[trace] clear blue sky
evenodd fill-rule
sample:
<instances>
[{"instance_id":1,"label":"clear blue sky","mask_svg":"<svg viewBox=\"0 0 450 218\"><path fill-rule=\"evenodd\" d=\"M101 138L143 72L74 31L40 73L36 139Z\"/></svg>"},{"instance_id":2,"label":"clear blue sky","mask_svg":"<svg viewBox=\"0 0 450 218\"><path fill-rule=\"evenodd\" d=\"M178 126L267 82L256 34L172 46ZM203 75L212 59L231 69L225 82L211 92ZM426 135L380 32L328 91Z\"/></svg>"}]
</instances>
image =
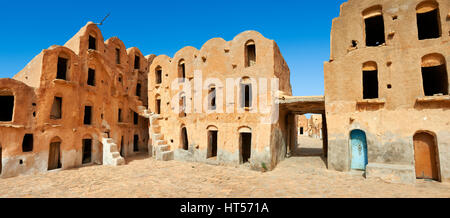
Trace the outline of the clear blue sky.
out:
<instances>
[{"instance_id":1,"label":"clear blue sky","mask_svg":"<svg viewBox=\"0 0 450 218\"><path fill-rule=\"evenodd\" d=\"M323 62L329 59L330 32L332 19L338 16L340 5L346 0L316 0L312 1L298 0L181 0L165 1L161 0L131 1L99 1L95 0L62 1L5 1L0 8L0 27L3 31L0 35L0 78L11 77L21 70L36 54L52 45L62 45L89 21L100 22L107 13L111 12L111 16L101 28L105 40L116 35L124 42L126 47L137 47L145 54L165 54L172 57L178 50L186 46L193 46L199 49L208 40L215 37L221 37L228 41L241 32L248 30L256 30L268 38L276 41L291 70L291 81L294 95L323 95Z\"/></svg>"}]
</instances>

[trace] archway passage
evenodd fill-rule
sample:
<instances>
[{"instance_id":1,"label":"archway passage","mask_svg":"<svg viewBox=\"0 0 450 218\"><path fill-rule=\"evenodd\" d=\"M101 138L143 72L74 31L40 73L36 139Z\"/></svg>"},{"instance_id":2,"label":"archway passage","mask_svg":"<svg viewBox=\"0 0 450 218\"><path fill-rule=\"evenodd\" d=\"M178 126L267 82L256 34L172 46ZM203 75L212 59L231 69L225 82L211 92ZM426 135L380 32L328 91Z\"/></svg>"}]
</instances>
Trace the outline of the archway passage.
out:
<instances>
[{"instance_id":1,"label":"archway passage","mask_svg":"<svg viewBox=\"0 0 450 218\"><path fill-rule=\"evenodd\" d=\"M367 144L366 135L364 131L360 130L353 130L350 134L351 157L351 169L354 170L365 170L368 163L367 152Z\"/></svg>"},{"instance_id":2,"label":"archway passage","mask_svg":"<svg viewBox=\"0 0 450 218\"><path fill-rule=\"evenodd\" d=\"M188 150L189 148L188 138L187 131L186 127L183 127L181 131L182 146L184 150Z\"/></svg>"},{"instance_id":3,"label":"archway passage","mask_svg":"<svg viewBox=\"0 0 450 218\"><path fill-rule=\"evenodd\" d=\"M425 132L421 132L414 135L414 143L415 161L416 179L426 179L439 180L439 174L437 160L438 160L437 155L437 148L436 141L434 136Z\"/></svg>"},{"instance_id":4,"label":"archway passage","mask_svg":"<svg viewBox=\"0 0 450 218\"><path fill-rule=\"evenodd\" d=\"M218 131L210 130L212 131L208 131L208 143L207 158L212 158L217 157L217 145Z\"/></svg>"},{"instance_id":5,"label":"archway passage","mask_svg":"<svg viewBox=\"0 0 450 218\"><path fill-rule=\"evenodd\" d=\"M250 133L240 133L240 143L241 153L242 163L244 163L248 162L251 156L251 150L252 134Z\"/></svg>"},{"instance_id":6,"label":"archway passage","mask_svg":"<svg viewBox=\"0 0 450 218\"><path fill-rule=\"evenodd\" d=\"M60 148L61 142L54 142L50 143L49 157L48 164L48 170L52 170L61 168L62 167L61 163L61 159Z\"/></svg>"}]
</instances>

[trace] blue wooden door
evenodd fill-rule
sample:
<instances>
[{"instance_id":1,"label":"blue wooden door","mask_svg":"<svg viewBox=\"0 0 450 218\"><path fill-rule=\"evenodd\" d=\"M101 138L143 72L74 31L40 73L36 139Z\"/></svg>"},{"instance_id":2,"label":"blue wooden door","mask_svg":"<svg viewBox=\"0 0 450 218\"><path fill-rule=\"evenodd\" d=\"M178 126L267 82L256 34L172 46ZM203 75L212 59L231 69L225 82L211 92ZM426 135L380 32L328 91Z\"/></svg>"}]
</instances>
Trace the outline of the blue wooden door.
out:
<instances>
[{"instance_id":1,"label":"blue wooden door","mask_svg":"<svg viewBox=\"0 0 450 218\"><path fill-rule=\"evenodd\" d=\"M353 130L350 135L351 153L351 169L360 170L365 170L368 163L367 154L367 148L366 135L363 131L359 130Z\"/></svg>"}]
</instances>

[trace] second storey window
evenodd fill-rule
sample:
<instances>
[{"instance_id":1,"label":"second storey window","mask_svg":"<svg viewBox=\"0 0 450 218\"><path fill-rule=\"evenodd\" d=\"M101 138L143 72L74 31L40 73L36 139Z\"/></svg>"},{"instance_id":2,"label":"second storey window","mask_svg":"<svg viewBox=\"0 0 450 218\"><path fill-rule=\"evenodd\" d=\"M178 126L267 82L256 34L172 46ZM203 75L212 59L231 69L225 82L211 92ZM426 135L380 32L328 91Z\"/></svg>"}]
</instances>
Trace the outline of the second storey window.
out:
<instances>
[{"instance_id":1,"label":"second storey window","mask_svg":"<svg viewBox=\"0 0 450 218\"><path fill-rule=\"evenodd\" d=\"M375 99L379 97L378 90L378 73L377 64L374 62L368 62L363 65L363 99Z\"/></svg>"},{"instance_id":2,"label":"second storey window","mask_svg":"<svg viewBox=\"0 0 450 218\"><path fill-rule=\"evenodd\" d=\"M95 86L95 70L90 68L89 67L88 74L87 84L91 86Z\"/></svg>"},{"instance_id":3,"label":"second storey window","mask_svg":"<svg viewBox=\"0 0 450 218\"><path fill-rule=\"evenodd\" d=\"M418 34L419 40L422 40L436 38L442 37L441 36L440 17L438 3L431 1L427 1L418 5L416 11Z\"/></svg>"},{"instance_id":4,"label":"second storey window","mask_svg":"<svg viewBox=\"0 0 450 218\"><path fill-rule=\"evenodd\" d=\"M96 50L97 49L96 38L93 36L89 35L89 45L88 49Z\"/></svg>"},{"instance_id":5,"label":"second storey window","mask_svg":"<svg viewBox=\"0 0 450 218\"><path fill-rule=\"evenodd\" d=\"M57 74L56 79L60 79L65 80L67 79L68 63L68 59L60 57L58 57L57 70Z\"/></svg>"},{"instance_id":6,"label":"second storey window","mask_svg":"<svg viewBox=\"0 0 450 218\"><path fill-rule=\"evenodd\" d=\"M155 71L155 83L157 84L161 84L162 82L162 69L161 67L157 67Z\"/></svg>"},{"instance_id":7,"label":"second storey window","mask_svg":"<svg viewBox=\"0 0 450 218\"><path fill-rule=\"evenodd\" d=\"M51 111L50 118L56 120L61 119L62 117L62 98L60 97L54 97L54 99Z\"/></svg>"},{"instance_id":8,"label":"second storey window","mask_svg":"<svg viewBox=\"0 0 450 218\"><path fill-rule=\"evenodd\" d=\"M140 69L140 57L136 55L134 61L134 69Z\"/></svg>"},{"instance_id":9,"label":"second storey window","mask_svg":"<svg viewBox=\"0 0 450 218\"><path fill-rule=\"evenodd\" d=\"M423 87L425 96L444 95L449 95L449 89L448 76L446 62L445 58L440 54L431 54L423 57L422 60L422 73Z\"/></svg>"},{"instance_id":10,"label":"second storey window","mask_svg":"<svg viewBox=\"0 0 450 218\"><path fill-rule=\"evenodd\" d=\"M363 13L365 28L365 32L366 46L372 47L373 46L379 46L384 44L385 42L385 28L383 16L382 11L382 7L380 6L375 6L364 11Z\"/></svg>"},{"instance_id":11,"label":"second storey window","mask_svg":"<svg viewBox=\"0 0 450 218\"><path fill-rule=\"evenodd\" d=\"M254 66L256 63L256 46L254 41L251 40L247 42L245 46L245 66L248 67Z\"/></svg>"}]
</instances>

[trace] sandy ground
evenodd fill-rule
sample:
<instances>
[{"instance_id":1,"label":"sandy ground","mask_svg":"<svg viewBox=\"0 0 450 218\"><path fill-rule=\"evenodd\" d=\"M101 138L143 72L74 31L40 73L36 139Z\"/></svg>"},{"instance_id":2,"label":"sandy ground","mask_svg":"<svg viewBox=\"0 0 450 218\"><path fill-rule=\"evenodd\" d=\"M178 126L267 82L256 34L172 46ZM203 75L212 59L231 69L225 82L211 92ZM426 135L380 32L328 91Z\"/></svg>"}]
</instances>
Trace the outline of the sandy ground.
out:
<instances>
[{"instance_id":1,"label":"sandy ground","mask_svg":"<svg viewBox=\"0 0 450 218\"><path fill-rule=\"evenodd\" d=\"M377 179L365 179L360 175L332 171L328 171L322 158L318 156L321 152L321 141L302 137L302 146L294 156L279 164L275 170L267 173L251 171L242 167L216 166L198 163L188 163L175 161L163 162L156 161L152 158L142 155L127 159L127 165L117 167L103 166L92 166L37 175L22 176L6 179L0 179L0 197L105 197L109 198L122 197L130 198L167 197L223 197L228 198L242 197L246 198L275 197L312 197L316 198L339 197L442 197L446 198L450 197L450 185L436 182L419 181L415 185L395 184L390 184Z\"/></svg>"}]
</instances>

